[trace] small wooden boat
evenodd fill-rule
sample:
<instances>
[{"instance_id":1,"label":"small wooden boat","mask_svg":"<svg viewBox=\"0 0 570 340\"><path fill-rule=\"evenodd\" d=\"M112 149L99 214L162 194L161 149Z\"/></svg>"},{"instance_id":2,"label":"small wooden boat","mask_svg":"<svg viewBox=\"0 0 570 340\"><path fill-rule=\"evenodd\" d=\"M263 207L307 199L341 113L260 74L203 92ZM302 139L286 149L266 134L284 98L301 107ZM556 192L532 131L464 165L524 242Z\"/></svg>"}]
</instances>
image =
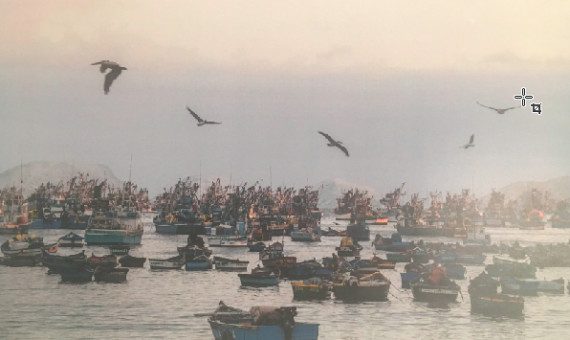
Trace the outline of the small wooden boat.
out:
<instances>
[{"instance_id":1,"label":"small wooden boat","mask_svg":"<svg viewBox=\"0 0 570 340\"><path fill-rule=\"evenodd\" d=\"M502 276L499 281L501 285L501 289L503 293L508 294L513 294L527 296L532 296L537 295L538 291L539 281L533 280L522 280L508 276Z\"/></svg>"},{"instance_id":2,"label":"small wooden boat","mask_svg":"<svg viewBox=\"0 0 570 340\"><path fill-rule=\"evenodd\" d=\"M356 257L360 256L360 251L364 248L356 242L355 243L351 237L343 237L340 242L340 246L335 248L339 257Z\"/></svg>"},{"instance_id":3,"label":"small wooden boat","mask_svg":"<svg viewBox=\"0 0 570 340\"><path fill-rule=\"evenodd\" d=\"M256 306L251 308L249 312L226 306L221 301L219 306L215 313L205 315L211 315L208 320L215 340L237 339L244 340L259 340L263 339L280 340L318 340L318 324L305 323L295 321L293 316L297 316L296 307L274 307Z\"/></svg>"},{"instance_id":4,"label":"small wooden boat","mask_svg":"<svg viewBox=\"0 0 570 340\"><path fill-rule=\"evenodd\" d=\"M450 282L445 284L435 284L427 280L421 276L410 283L415 301L434 302L452 302L456 301L458 295L461 287L454 282Z\"/></svg>"},{"instance_id":5,"label":"small wooden boat","mask_svg":"<svg viewBox=\"0 0 570 340\"><path fill-rule=\"evenodd\" d=\"M149 259L150 267L151 270L170 270L175 269L179 270L183 266L185 262L183 256L177 256L166 259Z\"/></svg>"},{"instance_id":6,"label":"small wooden boat","mask_svg":"<svg viewBox=\"0 0 570 340\"><path fill-rule=\"evenodd\" d=\"M235 235L228 235L226 236L212 236L208 237L208 245L211 247L247 247L247 240L245 236Z\"/></svg>"},{"instance_id":7,"label":"small wooden boat","mask_svg":"<svg viewBox=\"0 0 570 340\"><path fill-rule=\"evenodd\" d=\"M249 261L242 261L238 259L230 259L222 257L214 256L214 264L216 269L222 271L247 271L247 266L248 268Z\"/></svg>"},{"instance_id":8,"label":"small wooden boat","mask_svg":"<svg viewBox=\"0 0 570 340\"><path fill-rule=\"evenodd\" d=\"M391 252L405 252L413 248L413 244L410 242L402 242L401 234L397 233L393 233L390 238L383 238L380 234L376 234L375 239L372 244L373 244L376 250L379 250Z\"/></svg>"},{"instance_id":9,"label":"small wooden boat","mask_svg":"<svg viewBox=\"0 0 570 340\"><path fill-rule=\"evenodd\" d=\"M314 277L309 279L301 281L291 281L292 291L293 289L293 295L295 300L323 300L328 298L331 289L331 285L327 282L318 277Z\"/></svg>"},{"instance_id":10,"label":"small wooden boat","mask_svg":"<svg viewBox=\"0 0 570 340\"><path fill-rule=\"evenodd\" d=\"M130 250L130 246L128 245L111 245L110 244L109 249L112 255L120 256L124 256L128 254Z\"/></svg>"},{"instance_id":11,"label":"small wooden boat","mask_svg":"<svg viewBox=\"0 0 570 340\"><path fill-rule=\"evenodd\" d=\"M85 265L80 267L66 270L60 271L61 278L63 282L80 283L91 282L93 277L94 271L90 266Z\"/></svg>"},{"instance_id":12,"label":"small wooden boat","mask_svg":"<svg viewBox=\"0 0 570 340\"><path fill-rule=\"evenodd\" d=\"M79 253L71 255L65 256L51 254L43 249L42 254L41 261L43 265L49 268L48 273L59 273L63 271L75 270L87 264L87 257L83 251Z\"/></svg>"},{"instance_id":13,"label":"small wooden boat","mask_svg":"<svg viewBox=\"0 0 570 340\"><path fill-rule=\"evenodd\" d=\"M557 294L564 294L565 292L565 282L563 278L558 278L560 279L552 280L548 280L538 281L538 291L541 292Z\"/></svg>"},{"instance_id":14,"label":"small wooden boat","mask_svg":"<svg viewBox=\"0 0 570 340\"><path fill-rule=\"evenodd\" d=\"M312 242L317 242L321 241L321 238L319 234L310 228L304 228L306 229L295 230L290 233L291 241Z\"/></svg>"},{"instance_id":15,"label":"small wooden boat","mask_svg":"<svg viewBox=\"0 0 570 340\"><path fill-rule=\"evenodd\" d=\"M120 257L118 261L122 267L139 268L144 267L144 263L146 262L146 258L144 257L137 257L129 255L125 255L127 256Z\"/></svg>"},{"instance_id":16,"label":"small wooden boat","mask_svg":"<svg viewBox=\"0 0 570 340\"><path fill-rule=\"evenodd\" d=\"M333 290L335 298L344 301L386 301L391 283L389 279L377 271L377 272L359 277L355 276L350 276L344 277L342 281L333 283Z\"/></svg>"},{"instance_id":17,"label":"small wooden boat","mask_svg":"<svg viewBox=\"0 0 570 340\"><path fill-rule=\"evenodd\" d=\"M493 277L505 276L509 276L517 278L523 278L532 279L536 277L536 268L530 264L524 263L516 263L512 264L490 264L485 266L485 270Z\"/></svg>"},{"instance_id":18,"label":"small wooden boat","mask_svg":"<svg viewBox=\"0 0 570 340\"><path fill-rule=\"evenodd\" d=\"M403 263L410 262L411 262L411 253L393 253L388 252L386 255L388 261L396 263L401 262L405 262Z\"/></svg>"},{"instance_id":19,"label":"small wooden boat","mask_svg":"<svg viewBox=\"0 0 570 340\"><path fill-rule=\"evenodd\" d=\"M213 268L213 263L211 259L210 259L205 255L200 255L195 257L190 260L187 260L185 264L185 269L188 271L195 271L208 270Z\"/></svg>"},{"instance_id":20,"label":"small wooden boat","mask_svg":"<svg viewBox=\"0 0 570 340\"><path fill-rule=\"evenodd\" d=\"M347 237L351 237L353 240L360 241L366 241L370 240L370 230L368 226L366 225L365 221L360 222L362 223L356 224L352 224L348 225L346 231Z\"/></svg>"},{"instance_id":21,"label":"small wooden boat","mask_svg":"<svg viewBox=\"0 0 570 340\"><path fill-rule=\"evenodd\" d=\"M114 267L118 266L118 264L117 257L114 255L110 255L96 256L92 253L91 257L88 257L86 261L93 269L100 266L101 267Z\"/></svg>"},{"instance_id":22,"label":"small wooden boat","mask_svg":"<svg viewBox=\"0 0 570 340\"><path fill-rule=\"evenodd\" d=\"M99 282L118 283L125 282L126 280L127 274L130 270L127 268L113 268L101 266L95 269L94 273L94 277L95 281Z\"/></svg>"},{"instance_id":23,"label":"small wooden boat","mask_svg":"<svg viewBox=\"0 0 570 340\"><path fill-rule=\"evenodd\" d=\"M17 235L9 239L3 243L0 247L3 254L8 257L18 255L41 256L42 250L43 245L44 247L43 238L32 236L34 235L29 236L26 234L17 234Z\"/></svg>"},{"instance_id":24,"label":"small wooden boat","mask_svg":"<svg viewBox=\"0 0 570 340\"><path fill-rule=\"evenodd\" d=\"M17 254L19 255L6 256L2 258L2 264L7 266L14 267L30 267L42 264L40 256L23 254Z\"/></svg>"},{"instance_id":25,"label":"small wooden boat","mask_svg":"<svg viewBox=\"0 0 570 340\"><path fill-rule=\"evenodd\" d=\"M247 246L250 252L261 252L266 246L264 242L262 241L258 241L248 240L247 242Z\"/></svg>"},{"instance_id":26,"label":"small wooden boat","mask_svg":"<svg viewBox=\"0 0 570 340\"><path fill-rule=\"evenodd\" d=\"M264 287L275 286L279 284L280 280L279 275L274 272L268 268L254 268L251 273L245 274L238 274L242 286L260 287Z\"/></svg>"},{"instance_id":27,"label":"small wooden boat","mask_svg":"<svg viewBox=\"0 0 570 340\"><path fill-rule=\"evenodd\" d=\"M521 297L513 296L502 294L498 294L497 289L500 283L483 271L479 276L471 280L468 290L470 295L471 305L471 312L492 316L497 316L518 317L522 316L524 307L524 299Z\"/></svg>"},{"instance_id":28,"label":"small wooden boat","mask_svg":"<svg viewBox=\"0 0 570 340\"><path fill-rule=\"evenodd\" d=\"M59 238L58 241L59 246L64 247L83 247L84 243L84 238L72 232L69 233Z\"/></svg>"},{"instance_id":29,"label":"small wooden boat","mask_svg":"<svg viewBox=\"0 0 570 340\"><path fill-rule=\"evenodd\" d=\"M264 266L270 268L291 268L295 266L297 261L296 257L289 256L285 256L283 252L283 246L280 242L276 242L271 245L259 253L259 258Z\"/></svg>"}]
</instances>

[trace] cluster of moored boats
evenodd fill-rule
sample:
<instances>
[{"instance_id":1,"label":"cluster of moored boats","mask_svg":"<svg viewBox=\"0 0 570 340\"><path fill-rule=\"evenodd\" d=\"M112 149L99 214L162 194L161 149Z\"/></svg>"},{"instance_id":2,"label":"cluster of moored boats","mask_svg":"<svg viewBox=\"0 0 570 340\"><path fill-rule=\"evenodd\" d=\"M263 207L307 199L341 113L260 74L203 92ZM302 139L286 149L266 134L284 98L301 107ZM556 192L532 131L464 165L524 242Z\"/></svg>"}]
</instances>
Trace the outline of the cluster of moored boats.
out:
<instances>
[{"instance_id":1,"label":"cluster of moored boats","mask_svg":"<svg viewBox=\"0 0 570 340\"><path fill-rule=\"evenodd\" d=\"M410 290L415 300L439 303L455 302L463 293L455 280L465 280L468 266L482 266L481 274L470 281L468 290L473 313L519 317L524 313L524 296L542 294L565 294L565 279L536 280L536 267L570 266L564 254L570 254L569 245L536 246L523 248L519 245L491 245L482 228L466 218L465 209L456 209L451 213L452 221L447 227L437 224L439 203L436 196L428 214L424 214L416 194L405 207L394 203L401 194L401 188L381 200L396 211L396 216L383 215L373 210L365 192L356 190L345 194L338 202L337 214L349 214L338 219L349 221L345 228L336 223L321 231L321 214L316 205L319 193L307 187L298 191L291 188L275 190L253 186L224 187L216 180L198 200L198 185L188 180L180 180L173 189L158 197L158 212L153 224L156 234L188 234L187 244L173 249L173 254L165 258L148 258L129 255L134 246L141 244L143 230L137 196L131 194L133 184L118 194L102 195L103 184L91 183L97 192L85 202L90 202L84 237L71 231L51 244L44 244L43 239L26 232L27 228L18 228L18 233L1 245L3 264L10 266L46 266L49 274L61 275L62 282L125 282L130 268L144 267L148 260L150 270L185 270L189 271L218 270L237 276L242 287L259 288L277 286L284 280L290 281L295 300L386 301L394 284L384 270L395 270L397 263L406 263L400 275L401 286L395 288ZM290 321L296 312L288 307L274 308L268 313L282 316L260 320L252 313L221 305L209 320L215 339L239 338L240 332L252 332L246 325L266 326L280 336L293 334L293 339L317 339L319 325L309 324L301 331ZM331 249L332 257L300 261L284 252L284 234L293 242L320 242L322 237L340 237L339 246ZM259 264L253 268L247 260L216 255L212 249L217 247L238 248L259 253ZM440 236L463 239L464 243L435 243L404 241L401 235ZM59 249L84 247L99 244L109 248L109 254L88 256L85 249L73 254L62 255ZM389 236L378 234L371 238L370 225L386 225L391 218L397 218L396 230ZM454 206L474 207L467 192L446 199ZM363 242L371 241L375 251L371 258L362 258ZM82 210L72 201L63 203L75 213ZM30 225L21 214L20 227ZM426 216L430 218L429 223L421 223ZM276 236L281 238L281 242L271 241ZM488 260L487 254L493 254L491 264Z\"/></svg>"}]
</instances>

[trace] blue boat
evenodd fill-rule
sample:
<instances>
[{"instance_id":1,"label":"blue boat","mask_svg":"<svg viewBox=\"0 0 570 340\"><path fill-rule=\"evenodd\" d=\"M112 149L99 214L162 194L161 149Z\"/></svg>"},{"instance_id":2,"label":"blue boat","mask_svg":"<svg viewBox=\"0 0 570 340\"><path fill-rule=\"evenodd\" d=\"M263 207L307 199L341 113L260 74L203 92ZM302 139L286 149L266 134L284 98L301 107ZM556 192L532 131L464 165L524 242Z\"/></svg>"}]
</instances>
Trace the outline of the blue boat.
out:
<instances>
[{"instance_id":1,"label":"blue boat","mask_svg":"<svg viewBox=\"0 0 570 340\"><path fill-rule=\"evenodd\" d=\"M85 242L89 245L107 245L120 244L137 245L141 244L143 232L143 228L139 218L124 218L114 217L108 213L109 214L99 213L94 213L94 214L89 221L85 234Z\"/></svg>"},{"instance_id":2,"label":"blue boat","mask_svg":"<svg viewBox=\"0 0 570 340\"><path fill-rule=\"evenodd\" d=\"M260 252L265 249L266 246L264 242L262 241L254 241L250 239L248 239L247 243L247 247L248 247L250 252Z\"/></svg>"},{"instance_id":3,"label":"blue boat","mask_svg":"<svg viewBox=\"0 0 570 340\"><path fill-rule=\"evenodd\" d=\"M237 339L242 340L318 340L318 332L319 324L296 322L293 317L297 315L296 307L252 307L249 313L241 310L225 306L221 301L220 305L224 309L218 309L208 320L215 340Z\"/></svg>"},{"instance_id":4,"label":"blue boat","mask_svg":"<svg viewBox=\"0 0 570 340\"><path fill-rule=\"evenodd\" d=\"M500 277L500 281L502 293L509 294L514 294L526 296L530 296L537 295L539 286L539 281L533 280L521 280L508 276Z\"/></svg>"},{"instance_id":5,"label":"blue boat","mask_svg":"<svg viewBox=\"0 0 570 340\"><path fill-rule=\"evenodd\" d=\"M279 284L280 280L279 276L269 269L265 268L254 268L251 273L238 274L242 286L260 287L264 287L275 286Z\"/></svg>"},{"instance_id":6,"label":"blue boat","mask_svg":"<svg viewBox=\"0 0 570 340\"><path fill-rule=\"evenodd\" d=\"M405 273L400 273L401 279L401 288L406 289L410 289L411 287L410 283L414 280L420 277L421 273L419 272L403 272Z\"/></svg>"},{"instance_id":7,"label":"blue boat","mask_svg":"<svg viewBox=\"0 0 570 340\"><path fill-rule=\"evenodd\" d=\"M201 256L194 257L193 259L186 262L185 269L188 271L194 271L209 270L213 268L213 263L211 259L204 255L199 255Z\"/></svg>"},{"instance_id":8,"label":"blue boat","mask_svg":"<svg viewBox=\"0 0 570 340\"><path fill-rule=\"evenodd\" d=\"M443 265L449 278L454 279L465 279L466 267L460 264L454 263L445 263Z\"/></svg>"}]
</instances>

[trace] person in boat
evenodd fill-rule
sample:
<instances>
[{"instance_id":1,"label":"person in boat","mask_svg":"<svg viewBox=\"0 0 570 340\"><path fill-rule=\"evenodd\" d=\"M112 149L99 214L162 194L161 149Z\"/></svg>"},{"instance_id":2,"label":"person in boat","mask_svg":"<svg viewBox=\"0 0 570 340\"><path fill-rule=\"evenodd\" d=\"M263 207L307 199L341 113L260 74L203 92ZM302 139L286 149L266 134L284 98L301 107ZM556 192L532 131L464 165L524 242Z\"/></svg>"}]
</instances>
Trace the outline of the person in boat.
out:
<instances>
[{"instance_id":1,"label":"person in boat","mask_svg":"<svg viewBox=\"0 0 570 340\"><path fill-rule=\"evenodd\" d=\"M438 264L431 272L428 277L428 280L435 285L447 285L451 283L451 282L446 272L445 267L444 267L440 264Z\"/></svg>"},{"instance_id":2,"label":"person in boat","mask_svg":"<svg viewBox=\"0 0 570 340\"><path fill-rule=\"evenodd\" d=\"M187 240L187 246L194 246L194 245L200 248L204 248L205 247L205 243L202 237L199 236L195 233L190 233Z\"/></svg>"}]
</instances>

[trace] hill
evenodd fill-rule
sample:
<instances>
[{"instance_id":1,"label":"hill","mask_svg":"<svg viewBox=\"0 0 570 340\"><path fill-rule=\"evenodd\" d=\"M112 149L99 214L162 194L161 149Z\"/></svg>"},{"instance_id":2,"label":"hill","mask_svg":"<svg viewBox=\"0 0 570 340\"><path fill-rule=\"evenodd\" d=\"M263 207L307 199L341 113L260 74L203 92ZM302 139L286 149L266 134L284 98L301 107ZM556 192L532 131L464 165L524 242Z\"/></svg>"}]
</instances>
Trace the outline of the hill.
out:
<instances>
[{"instance_id":1,"label":"hill","mask_svg":"<svg viewBox=\"0 0 570 340\"><path fill-rule=\"evenodd\" d=\"M0 188L5 188L13 186L19 187L21 180L25 197L31 194L40 184L49 182L56 183L61 181L65 182L79 173L89 174L89 178L107 179L109 183L115 186L119 186L123 183L113 173L109 167L99 164L75 164L71 165L63 162L56 162L38 161L24 164L10 169L0 173Z\"/></svg>"}]
</instances>

